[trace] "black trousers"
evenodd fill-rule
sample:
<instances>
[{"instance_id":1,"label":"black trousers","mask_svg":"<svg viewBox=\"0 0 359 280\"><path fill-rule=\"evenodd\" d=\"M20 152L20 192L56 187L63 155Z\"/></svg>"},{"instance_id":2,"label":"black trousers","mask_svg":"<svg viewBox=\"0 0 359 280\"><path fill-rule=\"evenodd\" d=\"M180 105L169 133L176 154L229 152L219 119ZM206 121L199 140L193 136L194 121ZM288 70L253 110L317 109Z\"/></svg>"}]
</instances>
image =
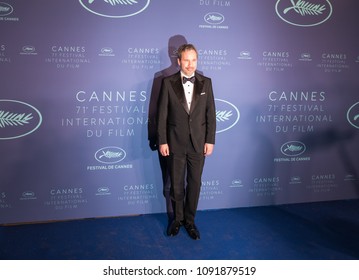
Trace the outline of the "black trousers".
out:
<instances>
[{"instance_id":1,"label":"black trousers","mask_svg":"<svg viewBox=\"0 0 359 280\"><path fill-rule=\"evenodd\" d=\"M185 152L181 153L171 153L169 157L169 162L171 185L170 193L173 206L174 216L175 220L186 223L193 224L195 219L201 188L201 180L205 159L204 152L198 153L194 150L192 142L189 135L187 147Z\"/></svg>"}]
</instances>

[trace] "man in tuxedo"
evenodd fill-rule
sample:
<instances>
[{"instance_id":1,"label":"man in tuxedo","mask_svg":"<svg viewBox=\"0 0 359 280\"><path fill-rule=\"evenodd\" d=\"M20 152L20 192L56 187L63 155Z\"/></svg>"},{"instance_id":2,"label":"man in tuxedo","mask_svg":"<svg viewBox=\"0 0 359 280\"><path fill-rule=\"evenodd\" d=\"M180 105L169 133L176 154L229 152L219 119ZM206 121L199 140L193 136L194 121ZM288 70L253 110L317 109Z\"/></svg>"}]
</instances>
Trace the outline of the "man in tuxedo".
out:
<instances>
[{"instance_id":1,"label":"man in tuxedo","mask_svg":"<svg viewBox=\"0 0 359 280\"><path fill-rule=\"evenodd\" d=\"M198 55L196 48L191 44L185 44L178 48L178 57L177 61L181 71L163 79L158 104L158 123L157 134L160 154L168 158L169 163L171 186L171 199L173 204L174 218L166 231L169 236L177 235L182 225L184 225L190 237L196 240L200 238L200 234L195 222L195 217L200 194L201 180L204 165L205 157L212 154L215 142L216 124L216 115L214 98L211 79L196 72Z\"/></svg>"}]
</instances>

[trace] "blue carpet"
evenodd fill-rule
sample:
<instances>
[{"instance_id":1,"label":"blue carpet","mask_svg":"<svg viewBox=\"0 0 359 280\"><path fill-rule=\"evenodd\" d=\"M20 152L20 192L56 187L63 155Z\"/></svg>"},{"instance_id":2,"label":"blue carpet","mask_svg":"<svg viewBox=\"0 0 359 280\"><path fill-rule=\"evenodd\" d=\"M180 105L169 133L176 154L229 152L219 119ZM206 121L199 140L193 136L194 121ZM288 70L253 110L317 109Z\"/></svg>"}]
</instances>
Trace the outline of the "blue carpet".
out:
<instances>
[{"instance_id":1,"label":"blue carpet","mask_svg":"<svg viewBox=\"0 0 359 280\"><path fill-rule=\"evenodd\" d=\"M199 211L197 215L197 225L201 232L201 240L195 241L189 238L183 227L177 237L167 237L165 233L167 225L167 217L166 213L126 217L90 219L39 224L32 224L0 227L0 259L17 260L51 260L55 259L64 260L122 260L147 259L159 260L163 259L174 260L204 260L208 259L229 260L239 259L250 260L342 260L359 259L359 200L350 200L288 205Z\"/></svg>"}]
</instances>

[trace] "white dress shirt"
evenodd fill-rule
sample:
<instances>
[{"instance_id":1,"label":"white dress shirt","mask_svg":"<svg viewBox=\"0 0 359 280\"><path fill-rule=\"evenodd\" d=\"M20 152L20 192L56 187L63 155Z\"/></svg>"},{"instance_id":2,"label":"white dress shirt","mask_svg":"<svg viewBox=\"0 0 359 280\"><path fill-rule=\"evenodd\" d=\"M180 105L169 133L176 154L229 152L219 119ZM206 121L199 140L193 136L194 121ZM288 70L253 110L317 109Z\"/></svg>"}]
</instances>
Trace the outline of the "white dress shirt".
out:
<instances>
[{"instance_id":1,"label":"white dress shirt","mask_svg":"<svg viewBox=\"0 0 359 280\"><path fill-rule=\"evenodd\" d=\"M194 87L194 83L187 81L186 83L182 83L184 90L187 103L188 109L190 110L193 94ZM184 78L182 77L190 78L194 76L193 74L191 77L189 77L185 76L182 72L181 77L182 80Z\"/></svg>"}]
</instances>

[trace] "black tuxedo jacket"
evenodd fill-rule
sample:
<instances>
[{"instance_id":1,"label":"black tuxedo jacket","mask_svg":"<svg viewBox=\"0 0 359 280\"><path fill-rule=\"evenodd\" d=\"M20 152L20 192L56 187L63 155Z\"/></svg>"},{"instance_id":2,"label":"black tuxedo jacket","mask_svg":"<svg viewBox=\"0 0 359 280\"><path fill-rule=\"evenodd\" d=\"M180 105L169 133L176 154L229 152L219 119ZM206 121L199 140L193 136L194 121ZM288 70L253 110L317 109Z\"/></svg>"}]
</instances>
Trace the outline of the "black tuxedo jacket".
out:
<instances>
[{"instance_id":1,"label":"black tuxedo jacket","mask_svg":"<svg viewBox=\"0 0 359 280\"><path fill-rule=\"evenodd\" d=\"M199 153L203 152L205 143L215 144L216 122L216 118L215 105L211 79L196 72L192 101L190 111L188 108L182 83L180 71L175 74L163 79L161 90L158 102L158 126L157 130L158 144L168 144L171 153L183 153L186 149L190 135L195 151Z\"/></svg>"}]
</instances>

